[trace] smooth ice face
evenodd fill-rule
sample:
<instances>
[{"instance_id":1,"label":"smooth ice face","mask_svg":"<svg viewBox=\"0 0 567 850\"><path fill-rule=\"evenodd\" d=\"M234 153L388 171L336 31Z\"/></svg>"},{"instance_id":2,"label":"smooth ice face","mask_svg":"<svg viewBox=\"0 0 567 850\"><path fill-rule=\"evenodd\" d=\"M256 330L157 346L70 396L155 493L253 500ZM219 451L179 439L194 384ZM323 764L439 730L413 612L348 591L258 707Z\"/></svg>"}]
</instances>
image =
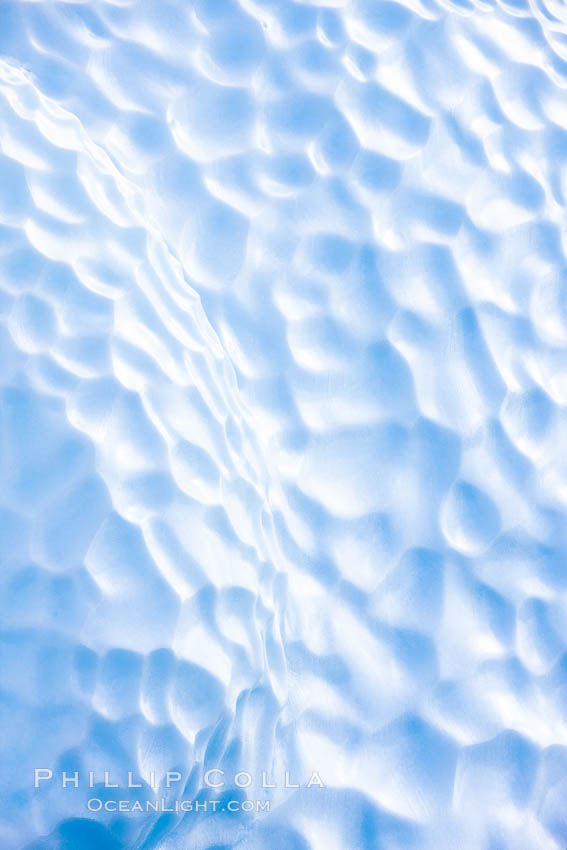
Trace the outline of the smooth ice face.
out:
<instances>
[{"instance_id":1,"label":"smooth ice face","mask_svg":"<svg viewBox=\"0 0 567 850\"><path fill-rule=\"evenodd\" d=\"M567 304L565 195L567 186L567 12L560 0L110 0L27 2L0 3L0 485L2 850L221 850L563 850L567 845L567 454ZM218 810L174 810L179 801L216 802ZM227 808L244 800L270 805L261 811ZM157 800L167 809L135 811L132 804Z\"/></svg>"}]
</instances>

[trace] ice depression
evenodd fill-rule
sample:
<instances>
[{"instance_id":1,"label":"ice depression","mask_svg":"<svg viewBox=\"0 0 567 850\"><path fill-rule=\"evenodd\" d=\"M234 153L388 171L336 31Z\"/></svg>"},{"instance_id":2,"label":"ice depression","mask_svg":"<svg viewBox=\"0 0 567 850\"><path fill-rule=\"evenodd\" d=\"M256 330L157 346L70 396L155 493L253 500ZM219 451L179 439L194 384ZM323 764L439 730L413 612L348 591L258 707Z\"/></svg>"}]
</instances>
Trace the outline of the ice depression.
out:
<instances>
[{"instance_id":1,"label":"ice depression","mask_svg":"<svg viewBox=\"0 0 567 850\"><path fill-rule=\"evenodd\" d=\"M456 850L562 850L567 844L567 538L567 297L565 194L567 190L567 15L564 3L547 0L315 0L19 2L0 4L0 467L2 848L9 850L214 850ZM122 798L125 789L104 788L104 773L126 785L131 770L146 800L269 799L270 811L88 811L89 798ZM61 787L60 776L93 771L96 786ZM212 789L204 779L210 769L224 770L227 786ZM34 787L35 768L53 770L54 780ZM319 771L326 787L305 788L312 771ZM167 789L167 772L180 772L183 780ZM251 787L237 786L239 771L253 776ZM277 787L261 788L264 770Z\"/></svg>"}]
</instances>

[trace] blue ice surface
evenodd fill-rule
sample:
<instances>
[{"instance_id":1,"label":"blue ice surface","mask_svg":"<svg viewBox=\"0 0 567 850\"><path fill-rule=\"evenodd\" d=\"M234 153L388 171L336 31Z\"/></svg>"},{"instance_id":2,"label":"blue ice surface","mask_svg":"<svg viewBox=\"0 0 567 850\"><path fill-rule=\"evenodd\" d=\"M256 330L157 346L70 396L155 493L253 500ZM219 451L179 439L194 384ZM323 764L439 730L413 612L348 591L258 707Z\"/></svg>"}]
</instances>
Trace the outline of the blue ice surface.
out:
<instances>
[{"instance_id":1,"label":"blue ice surface","mask_svg":"<svg viewBox=\"0 0 567 850\"><path fill-rule=\"evenodd\" d=\"M0 850L563 850L567 845L567 378L567 69L567 8L558 0L27 0L0 3L0 681Z\"/></svg>"}]
</instances>

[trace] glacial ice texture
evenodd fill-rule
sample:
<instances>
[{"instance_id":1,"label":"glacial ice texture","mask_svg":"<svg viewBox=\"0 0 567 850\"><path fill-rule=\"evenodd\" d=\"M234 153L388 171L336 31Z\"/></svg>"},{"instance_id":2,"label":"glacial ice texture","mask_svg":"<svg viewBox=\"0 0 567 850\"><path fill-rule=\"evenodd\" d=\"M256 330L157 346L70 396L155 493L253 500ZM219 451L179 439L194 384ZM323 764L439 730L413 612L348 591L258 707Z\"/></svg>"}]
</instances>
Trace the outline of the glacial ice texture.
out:
<instances>
[{"instance_id":1,"label":"glacial ice texture","mask_svg":"<svg viewBox=\"0 0 567 850\"><path fill-rule=\"evenodd\" d=\"M565 850L567 840L567 8L562 0L49 0L0 2L0 271L1 849L21 850ZM203 777L212 766L226 771L225 797L270 799L270 813L88 813L89 788L60 788L60 771L141 776L147 798L152 772L163 790L166 770L179 770L184 780L167 798L211 799ZM239 793L231 779L239 769L252 773L253 786ZM34 767L54 769L56 780L33 788ZM313 769L327 787L304 788ZM258 788L262 770L278 787ZM301 789L284 788L285 770Z\"/></svg>"}]
</instances>

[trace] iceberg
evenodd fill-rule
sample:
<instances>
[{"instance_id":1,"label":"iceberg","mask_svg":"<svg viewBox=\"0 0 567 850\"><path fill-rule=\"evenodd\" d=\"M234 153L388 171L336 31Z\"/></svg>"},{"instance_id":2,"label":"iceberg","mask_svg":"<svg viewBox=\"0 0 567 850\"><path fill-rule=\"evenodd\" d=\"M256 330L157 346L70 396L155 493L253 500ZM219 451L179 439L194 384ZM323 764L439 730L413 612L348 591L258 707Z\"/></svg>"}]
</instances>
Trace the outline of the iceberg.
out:
<instances>
[{"instance_id":1,"label":"iceberg","mask_svg":"<svg viewBox=\"0 0 567 850\"><path fill-rule=\"evenodd\" d=\"M6 0L0 4L0 731L1 850L563 850L567 845L567 484L567 9L559 0Z\"/></svg>"}]
</instances>

